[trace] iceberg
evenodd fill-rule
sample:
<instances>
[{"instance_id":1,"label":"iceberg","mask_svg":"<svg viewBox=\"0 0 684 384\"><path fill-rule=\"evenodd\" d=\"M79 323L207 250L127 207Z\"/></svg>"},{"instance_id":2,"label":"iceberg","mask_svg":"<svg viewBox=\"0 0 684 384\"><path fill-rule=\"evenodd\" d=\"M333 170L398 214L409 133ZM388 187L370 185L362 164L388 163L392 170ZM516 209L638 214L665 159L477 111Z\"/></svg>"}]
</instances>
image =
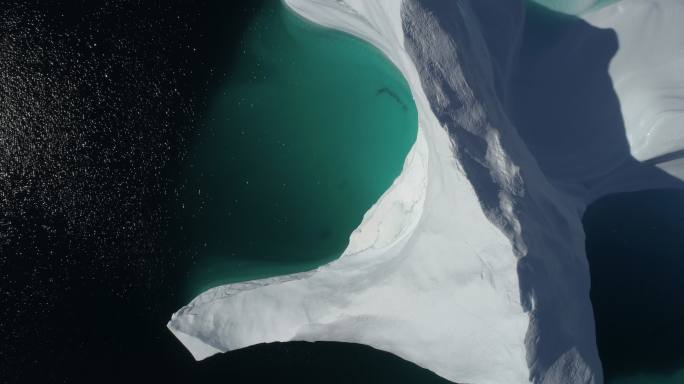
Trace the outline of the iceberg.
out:
<instances>
[{"instance_id":1,"label":"iceberg","mask_svg":"<svg viewBox=\"0 0 684 384\"><path fill-rule=\"evenodd\" d=\"M586 204L607 193L658 187L681 187L684 179L684 73L681 69L684 59L684 3L678 0L625 0L591 10L557 28L553 46L534 41L522 0L283 0L295 12L316 23L352 34L378 47L407 78L420 116L417 140L406 159L402 173L363 218L342 257L313 271L216 287L203 293L175 313L166 325L197 359L259 343L293 341L332 341L361 343L392 353L457 383L603 383L603 377L595 340L592 309L589 299L590 282L581 219Z\"/></svg>"}]
</instances>

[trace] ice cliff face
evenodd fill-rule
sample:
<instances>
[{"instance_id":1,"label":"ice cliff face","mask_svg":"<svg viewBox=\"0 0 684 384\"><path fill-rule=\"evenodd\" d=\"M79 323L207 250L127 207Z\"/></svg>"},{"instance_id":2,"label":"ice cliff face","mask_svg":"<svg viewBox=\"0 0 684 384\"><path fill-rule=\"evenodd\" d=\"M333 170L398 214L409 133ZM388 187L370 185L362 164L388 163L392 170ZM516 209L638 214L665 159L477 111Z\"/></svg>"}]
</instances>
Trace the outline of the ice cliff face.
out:
<instances>
[{"instance_id":1,"label":"ice cliff face","mask_svg":"<svg viewBox=\"0 0 684 384\"><path fill-rule=\"evenodd\" d=\"M400 177L366 215L341 259L311 272L209 289L175 314L167 326L198 359L258 343L291 340L360 342L393 353L454 381L468 383L601 383L602 375L595 340L581 216L587 202L605 193L656 186L679 186L684 175L683 150L684 75L679 70L684 52L678 21L683 16L684 4L676 0L626 0L585 16L585 20L567 18L554 24L552 42L535 40L538 24L526 22L521 0L383 0L285 0L294 11L318 23L357 35L380 48L408 79L419 113L419 134Z\"/></svg>"}]
</instances>

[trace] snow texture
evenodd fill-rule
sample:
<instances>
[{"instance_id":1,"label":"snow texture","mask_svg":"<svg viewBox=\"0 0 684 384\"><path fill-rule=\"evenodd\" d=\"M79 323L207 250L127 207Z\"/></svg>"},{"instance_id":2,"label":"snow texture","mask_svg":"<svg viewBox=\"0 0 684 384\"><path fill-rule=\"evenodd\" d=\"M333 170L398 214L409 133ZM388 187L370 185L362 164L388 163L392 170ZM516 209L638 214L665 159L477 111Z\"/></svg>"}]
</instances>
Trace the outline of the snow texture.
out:
<instances>
[{"instance_id":1,"label":"snow texture","mask_svg":"<svg viewBox=\"0 0 684 384\"><path fill-rule=\"evenodd\" d=\"M588 202L607 193L656 187L682 187L684 172L684 71L680 70L684 56L684 4L679 0L625 0L556 25L552 46L535 40L535 26L525 22L522 0L284 0L292 10L314 22L358 36L380 49L401 71L409 83L419 113L419 132L399 178L366 214L341 258L314 271L212 288L175 313L167 326L197 359L259 343L294 340L355 342L390 352L453 381L463 383L603 383L602 370L596 347L581 216Z\"/></svg>"}]
</instances>

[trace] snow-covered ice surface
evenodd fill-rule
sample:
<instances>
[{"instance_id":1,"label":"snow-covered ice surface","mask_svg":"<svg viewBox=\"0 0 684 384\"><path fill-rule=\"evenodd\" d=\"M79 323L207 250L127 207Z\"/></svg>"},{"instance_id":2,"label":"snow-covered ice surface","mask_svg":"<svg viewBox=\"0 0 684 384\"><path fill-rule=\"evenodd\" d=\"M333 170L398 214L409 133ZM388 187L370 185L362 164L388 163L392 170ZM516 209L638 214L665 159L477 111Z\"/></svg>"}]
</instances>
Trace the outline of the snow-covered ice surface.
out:
<instances>
[{"instance_id":1,"label":"snow-covered ice surface","mask_svg":"<svg viewBox=\"0 0 684 384\"><path fill-rule=\"evenodd\" d=\"M587 203L605 193L658 186L678 186L684 175L684 114L684 75L682 57L684 3L679 0L626 0L588 14L551 49L533 53L536 60L562 67L524 68L524 16L522 0L284 0L295 12L317 23L351 33L377 46L401 71L409 82L419 114L419 133L399 178L366 215L351 237L349 247L339 259L314 271L217 287L202 294L173 315L168 327L197 359L259 343L291 340L356 342L389 351L453 381L464 383L602 383L601 367L596 348L581 216ZM617 129L604 133L600 122L587 127L587 119L566 119L556 127L549 112L532 116L532 101L554 98L543 85L520 91L529 71L542 77L563 74L585 46L594 49L591 33L611 35L604 41L616 44L615 57L605 62L605 79L590 78L586 84L609 85L606 106L616 108L625 150L614 150L610 146ZM567 95L557 102L567 102L584 92L575 81L560 85L578 88L577 92L557 89Z\"/></svg>"},{"instance_id":2,"label":"snow-covered ice surface","mask_svg":"<svg viewBox=\"0 0 684 384\"><path fill-rule=\"evenodd\" d=\"M585 16L588 22L600 28L615 29L620 47L610 65L610 74L619 97L631 154L642 163L653 164L678 179L684 179L684 79L684 2L677 0L624 0L620 3Z\"/></svg>"}]
</instances>

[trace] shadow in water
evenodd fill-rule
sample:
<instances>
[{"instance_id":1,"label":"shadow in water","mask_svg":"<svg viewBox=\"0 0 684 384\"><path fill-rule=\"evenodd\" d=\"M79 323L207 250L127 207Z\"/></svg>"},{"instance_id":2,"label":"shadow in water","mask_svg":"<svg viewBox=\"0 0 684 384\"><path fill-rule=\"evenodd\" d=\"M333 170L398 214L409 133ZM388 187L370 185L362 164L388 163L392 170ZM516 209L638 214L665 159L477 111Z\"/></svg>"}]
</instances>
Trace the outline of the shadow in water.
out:
<instances>
[{"instance_id":1,"label":"shadow in water","mask_svg":"<svg viewBox=\"0 0 684 384\"><path fill-rule=\"evenodd\" d=\"M585 213L583 220L586 234L586 248L591 270L592 284L592 299L596 320L598 345L607 379L641 373L667 375L684 368L684 307L682 298L684 291L684 190L649 190L637 192L616 194L604 197L591 204Z\"/></svg>"},{"instance_id":2,"label":"shadow in water","mask_svg":"<svg viewBox=\"0 0 684 384\"><path fill-rule=\"evenodd\" d=\"M631 156L619 102L608 71L610 62L620 48L614 30L597 28L576 17L560 14L529 3L518 64L512 76L512 90L504 99L519 133L546 176L556 187L587 203L614 192L654 188L684 188L684 183L655 167L656 161L640 162ZM608 380L616 375L652 370L684 368L680 347L683 333L681 305L677 292L684 293L682 285L676 283L675 264L682 265L675 255L684 253L684 244L681 240L683 217L670 211L678 208L682 213L681 193L666 197L664 192L645 192L606 198L598 201L587 213L584 221L591 272L593 303L600 354ZM543 261L527 257L524 263L539 264L521 268L520 279L523 298L541 279L536 271L544 271ZM544 330L544 310L540 314L541 335L555 333L553 329Z\"/></svg>"},{"instance_id":3,"label":"shadow in water","mask_svg":"<svg viewBox=\"0 0 684 384\"><path fill-rule=\"evenodd\" d=\"M515 233L515 223L506 222L499 195L501 189L484 162L491 144L487 139L489 126L506 127L511 120L529 153L525 153L513 132L501 131L501 141L514 163L519 164L526 180L533 184L538 176L530 163L535 159L543 174L555 188L574 198L580 211L585 204L611 193L649 188L684 188L684 183L659 169L656 162L671 159L670 155L642 163L632 157L620 105L609 71L611 61L620 48L615 30L596 28L578 17L561 14L527 1L524 25L516 24L514 16L523 2L486 0L469 2L429 0L417 0L406 2L402 12L421 16L418 24L409 17L404 20L405 44L415 63L434 113L456 143L455 153L475 190L483 209L513 242L522 258L517 267L521 298L531 317L528 356L533 380L540 381L554 364L569 365L555 368L554 372L577 369L572 364L575 359L584 359L594 372L597 382L602 378L596 352L591 305L584 300L590 280L584 265L575 259L578 248L577 237L562 238L557 234L578 233L580 220L566 220L566 214L539 191L532 189L516 200L522 234ZM457 69L462 70L465 81L488 114L485 118L467 114L472 105L462 89ZM603 346L598 353L611 362L610 351ZM647 361L635 356L629 363L632 367ZM502 101L508 116L497 116ZM562 302L559 298L580 298L574 303ZM599 333L609 325L599 323ZM437 25L424 25L433 18ZM440 47L439 55L434 53L434 47ZM611 274L600 279L610 281Z\"/></svg>"},{"instance_id":4,"label":"shadow in water","mask_svg":"<svg viewBox=\"0 0 684 384\"><path fill-rule=\"evenodd\" d=\"M625 190L641 189L645 186L681 188L682 182L656 168L653 161L641 163L631 156L619 102L608 71L610 62L619 49L617 35L613 30L596 28L579 18L558 13L534 4L529 4L518 64L513 76L513 91L507 95L506 103L518 131L547 177L558 186L588 202L609 193Z\"/></svg>"}]
</instances>

